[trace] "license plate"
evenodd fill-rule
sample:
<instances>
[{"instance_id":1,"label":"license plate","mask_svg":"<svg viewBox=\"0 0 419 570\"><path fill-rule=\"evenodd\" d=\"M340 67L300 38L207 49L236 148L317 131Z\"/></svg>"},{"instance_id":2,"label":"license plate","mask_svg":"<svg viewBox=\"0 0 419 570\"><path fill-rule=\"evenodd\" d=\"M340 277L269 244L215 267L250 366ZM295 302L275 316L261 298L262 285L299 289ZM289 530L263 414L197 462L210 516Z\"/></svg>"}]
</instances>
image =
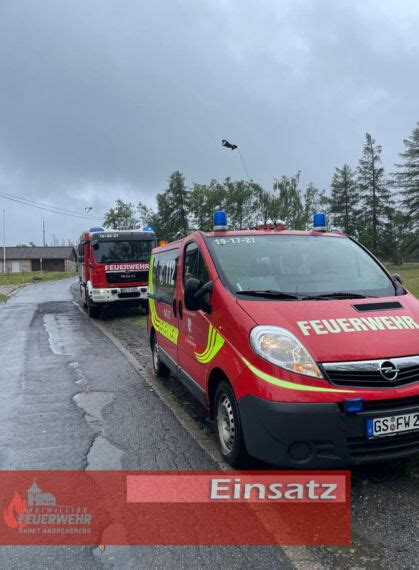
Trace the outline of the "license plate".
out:
<instances>
[{"instance_id":1,"label":"license plate","mask_svg":"<svg viewBox=\"0 0 419 570\"><path fill-rule=\"evenodd\" d=\"M369 419L367 421L367 434L368 438L380 437L393 435L399 433L419 430L419 412L413 413Z\"/></svg>"},{"instance_id":2,"label":"license plate","mask_svg":"<svg viewBox=\"0 0 419 570\"><path fill-rule=\"evenodd\" d=\"M122 294L124 292L130 293L139 292L137 288L138 287L129 287L121 289Z\"/></svg>"}]
</instances>

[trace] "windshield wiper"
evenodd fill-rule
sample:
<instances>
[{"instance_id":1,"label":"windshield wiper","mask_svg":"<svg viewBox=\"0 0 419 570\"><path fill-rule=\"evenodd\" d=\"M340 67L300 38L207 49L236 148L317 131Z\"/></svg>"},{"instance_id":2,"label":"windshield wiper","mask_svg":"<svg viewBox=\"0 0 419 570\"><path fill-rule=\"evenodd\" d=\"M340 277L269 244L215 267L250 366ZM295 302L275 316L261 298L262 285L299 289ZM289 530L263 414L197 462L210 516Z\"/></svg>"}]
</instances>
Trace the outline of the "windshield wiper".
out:
<instances>
[{"instance_id":1,"label":"windshield wiper","mask_svg":"<svg viewBox=\"0 0 419 570\"><path fill-rule=\"evenodd\" d=\"M270 297L279 299L290 300L300 300L301 296L294 294L280 291L272 290L240 290L235 292L236 294L240 295L244 295L266 297Z\"/></svg>"},{"instance_id":2,"label":"windshield wiper","mask_svg":"<svg viewBox=\"0 0 419 570\"><path fill-rule=\"evenodd\" d=\"M336 293L331 293L315 295L311 295L303 296L301 300L314 300L343 299L347 299L345 298L351 299L378 298L374 296L355 293L347 292L334 292Z\"/></svg>"}]
</instances>

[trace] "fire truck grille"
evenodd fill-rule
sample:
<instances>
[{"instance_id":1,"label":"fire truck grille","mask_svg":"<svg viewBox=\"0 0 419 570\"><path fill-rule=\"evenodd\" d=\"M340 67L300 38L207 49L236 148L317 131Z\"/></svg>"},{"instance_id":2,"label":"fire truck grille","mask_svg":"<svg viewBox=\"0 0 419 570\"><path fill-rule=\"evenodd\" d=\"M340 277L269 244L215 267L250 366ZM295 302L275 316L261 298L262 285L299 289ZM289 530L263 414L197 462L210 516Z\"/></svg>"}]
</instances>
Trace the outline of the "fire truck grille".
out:
<instances>
[{"instance_id":1,"label":"fire truck grille","mask_svg":"<svg viewBox=\"0 0 419 570\"><path fill-rule=\"evenodd\" d=\"M130 272L117 272L107 273L106 276L108 283L131 282L140 282L144 283L148 281L148 271L134 271Z\"/></svg>"},{"instance_id":2,"label":"fire truck grille","mask_svg":"<svg viewBox=\"0 0 419 570\"><path fill-rule=\"evenodd\" d=\"M374 389L379 388L395 388L419 382L419 356L414 356L385 360L364 362L366 361L342 363L324 363L322 366L330 382L336 386L368 388ZM397 369L397 373L394 378L385 378L380 371L380 366L386 367L388 362L393 363Z\"/></svg>"},{"instance_id":3,"label":"fire truck grille","mask_svg":"<svg viewBox=\"0 0 419 570\"><path fill-rule=\"evenodd\" d=\"M352 457L360 459L375 458L375 459L384 458L390 455L394 457L394 453L404 454L419 451L419 432L402 434L376 439L369 440L364 437L356 437L348 438L348 449Z\"/></svg>"}]
</instances>

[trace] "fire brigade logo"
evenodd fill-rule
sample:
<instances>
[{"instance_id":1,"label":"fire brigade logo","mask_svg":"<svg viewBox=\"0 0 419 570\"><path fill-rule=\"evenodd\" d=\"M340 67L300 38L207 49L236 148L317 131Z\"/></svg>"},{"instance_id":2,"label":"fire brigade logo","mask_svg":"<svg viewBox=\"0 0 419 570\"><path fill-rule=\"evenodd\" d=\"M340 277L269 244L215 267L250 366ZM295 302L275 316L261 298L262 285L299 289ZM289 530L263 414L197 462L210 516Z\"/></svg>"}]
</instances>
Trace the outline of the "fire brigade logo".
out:
<instances>
[{"instance_id":1,"label":"fire brigade logo","mask_svg":"<svg viewBox=\"0 0 419 570\"><path fill-rule=\"evenodd\" d=\"M380 364L379 370L382 377L387 380L392 382L396 380L398 375L399 370L398 368L393 362L389 361L385 361Z\"/></svg>"},{"instance_id":2,"label":"fire brigade logo","mask_svg":"<svg viewBox=\"0 0 419 570\"><path fill-rule=\"evenodd\" d=\"M91 532L92 515L88 512L87 507L62 505L57 504L56 497L51 493L42 491L34 478L31 486L27 490L27 497L23 498L16 490L8 506L4 509L3 518L9 528L18 529L19 533L30 534L40 533L47 534L87 534Z\"/></svg>"}]
</instances>

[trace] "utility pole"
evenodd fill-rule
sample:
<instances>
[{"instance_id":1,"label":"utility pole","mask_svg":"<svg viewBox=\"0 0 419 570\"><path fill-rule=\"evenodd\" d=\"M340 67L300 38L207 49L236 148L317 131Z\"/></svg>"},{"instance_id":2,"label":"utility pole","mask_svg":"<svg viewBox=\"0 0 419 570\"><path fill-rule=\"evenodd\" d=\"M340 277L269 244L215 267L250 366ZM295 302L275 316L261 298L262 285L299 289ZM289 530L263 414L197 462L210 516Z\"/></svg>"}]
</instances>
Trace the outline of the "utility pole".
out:
<instances>
[{"instance_id":1,"label":"utility pole","mask_svg":"<svg viewBox=\"0 0 419 570\"><path fill-rule=\"evenodd\" d=\"M6 268L6 240L5 221L5 209L3 209L3 272L6 273L7 273Z\"/></svg>"},{"instance_id":2,"label":"utility pole","mask_svg":"<svg viewBox=\"0 0 419 570\"><path fill-rule=\"evenodd\" d=\"M47 246L46 245L45 240L45 222L43 218L43 247Z\"/></svg>"}]
</instances>

